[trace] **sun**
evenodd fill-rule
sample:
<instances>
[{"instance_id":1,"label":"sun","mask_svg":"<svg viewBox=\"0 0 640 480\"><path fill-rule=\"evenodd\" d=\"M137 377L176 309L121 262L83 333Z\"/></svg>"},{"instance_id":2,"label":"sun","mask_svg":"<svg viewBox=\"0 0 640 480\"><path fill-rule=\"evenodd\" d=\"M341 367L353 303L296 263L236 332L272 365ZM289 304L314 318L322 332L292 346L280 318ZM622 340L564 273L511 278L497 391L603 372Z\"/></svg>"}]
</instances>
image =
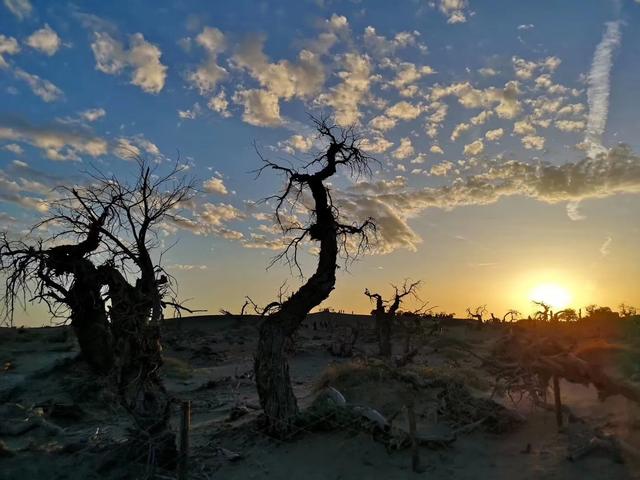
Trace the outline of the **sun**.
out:
<instances>
[{"instance_id":1,"label":"sun","mask_svg":"<svg viewBox=\"0 0 640 480\"><path fill-rule=\"evenodd\" d=\"M571 295L567 289L557 284L546 283L537 285L531 292L529 296L530 300L535 301L543 302L556 310L566 308L570 303L571 299Z\"/></svg>"}]
</instances>

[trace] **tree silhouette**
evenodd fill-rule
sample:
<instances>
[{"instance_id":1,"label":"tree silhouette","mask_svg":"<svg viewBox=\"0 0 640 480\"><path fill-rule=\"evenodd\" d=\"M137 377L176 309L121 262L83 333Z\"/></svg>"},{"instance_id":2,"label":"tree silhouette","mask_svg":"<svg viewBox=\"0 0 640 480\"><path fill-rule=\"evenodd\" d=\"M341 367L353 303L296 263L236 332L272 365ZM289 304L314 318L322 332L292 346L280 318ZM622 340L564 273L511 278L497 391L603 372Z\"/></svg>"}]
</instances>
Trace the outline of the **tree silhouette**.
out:
<instances>
[{"instance_id":1,"label":"tree silhouette","mask_svg":"<svg viewBox=\"0 0 640 480\"><path fill-rule=\"evenodd\" d=\"M466 310L468 317L468 318L472 318L477 320L480 327L483 323L483 317L484 315L487 311L486 305L477 306L473 312L470 308L467 308Z\"/></svg>"},{"instance_id":2,"label":"tree silhouette","mask_svg":"<svg viewBox=\"0 0 640 480\"><path fill-rule=\"evenodd\" d=\"M370 218L360 224L349 224L341 223L339 210L333 202L329 189L325 182L334 175L339 167L346 167L351 174L356 176L370 173L369 163L373 160L359 149L359 139L352 129L344 129L331 124L324 119L313 119L320 141L326 142L326 148L318 155L300 169L282 166L260 156L264 164L258 171L258 175L268 168L285 176L284 192L269 198L276 202L275 217L284 235L292 237L282 252L273 260L285 259L291 267L301 270L298 260L298 251L304 241L308 240L319 244L316 270L301 287L287 298L273 302L261 312L265 317L260 327L258 344L254 364L257 387L261 405L264 410L267 430L272 434L282 437L290 431L293 419L298 413L297 403L291 384L285 347L309 312L327 298L334 287L338 255L341 250L349 257L348 242L354 234L358 238L355 255L368 246L370 232L375 232L375 226ZM284 221L283 211L286 207L295 208L304 207L303 196L310 193L309 220L305 225L297 224L292 225Z\"/></svg>"},{"instance_id":3,"label":"tree silhouette","mask_svg":"<svg viewBox=\"0 0 640 480\"><path fill-rule=\"evenodd\" d=\"M502 318L502 322L506 322L508 317L510 322L514 322L521 314L521 312L515 309L509 309Z\"/></svg>"},{"instance_id":4,"label":"tree silhouette","mask_svg":"<svg viewBox=\"0 0 640 480\"><path fill-rule=\"evenodd\" d=\"M542 309L535 312L534 315L534 319L539 320L546 322L552 320L553 313L550 305L546 304L545 302L541 301L532 300L532 303L536 305Z\"/></svg>"},{"instance_id":5,"label":"tree silhouette","mask_svg":"<svg viewBox=\"0 0 640 480\"><path fill-rule=\"evenodd\" d=\"M24 240L10 240L5 233L0 240L0 266L5 276L4 314L13 317L16 299L24 304L27 299L46 302L53 317L67 316L78 338L82 355L94 369L112 378L122 404L132 415L138 432L145 432L140 438L157 443L158 458L169 456L176 448L169 427L170 399L159 377L159 368L162 364L160 340L160 323L165 307L184 309L174 298L175 292L173 279L161 266L162 255L158 233L163 223L171 220L184 202L190 199L194 191L191 181L182 175L183 168L177 163L165 173L137 157L137 170L135 180L131 182L96 171L89 173L88 186L59 188L61 197L51 203L50 215L35 227L38 231L48 228L51 233L49 237L29 245Z\"/></svg>"},{"instance_id":6,"label":"tree silhouette","mask_svg":"<svg viewBox=\"0 0 640 480\"><path fill-rule=\"evenodd\" d=\"M364 294L376 302L376 306L372 313L375 319L377 337L379 348L379 354L384 357L390 357L392 352L391 339L394 319L403 300L406 296L411 295L416 296L416 291L421 282L419 281L410 283L406 279L401 287L393 286L395 292L393 300L385 301L379 293L372 293L366 288ZM385 304L390 304L386 309Z\"/></svg>"}]
</instances>

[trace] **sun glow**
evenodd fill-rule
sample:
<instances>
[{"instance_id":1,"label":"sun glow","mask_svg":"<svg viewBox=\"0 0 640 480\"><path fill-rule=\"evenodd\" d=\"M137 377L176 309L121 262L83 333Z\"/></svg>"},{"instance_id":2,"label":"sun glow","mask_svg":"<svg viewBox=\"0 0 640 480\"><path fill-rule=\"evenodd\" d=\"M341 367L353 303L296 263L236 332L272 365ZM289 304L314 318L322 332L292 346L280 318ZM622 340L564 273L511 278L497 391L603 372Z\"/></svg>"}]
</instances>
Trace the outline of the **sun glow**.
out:
<instances>
[{"instance_id":1,"label":"sun glow","mask_svg":"<svg viewBox=\"0 0 640 480\"><path fill-rule=\"evenodd\" d=\"M571 303L571 295L568 290L561 286L556 284L547 283L538 285L532 290L529 296L530 300L534 301L543 302L556 310L565 308Z\"/></svg>"}]
</instances>

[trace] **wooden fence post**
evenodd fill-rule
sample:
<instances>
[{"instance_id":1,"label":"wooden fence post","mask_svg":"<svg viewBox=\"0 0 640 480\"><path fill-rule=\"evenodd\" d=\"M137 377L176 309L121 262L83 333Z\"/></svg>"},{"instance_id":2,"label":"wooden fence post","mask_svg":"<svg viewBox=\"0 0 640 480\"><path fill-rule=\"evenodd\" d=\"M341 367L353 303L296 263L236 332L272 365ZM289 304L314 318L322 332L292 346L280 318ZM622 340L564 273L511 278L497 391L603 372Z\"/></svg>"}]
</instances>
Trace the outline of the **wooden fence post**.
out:
<instances>
[{"instance_id":1,"label":"wooden fence post","mask_svg":"<svg viewBox=\"0 0 640 480\"><path fill-rule=\"evenodd\" d=\"M554 402L555 410L557 425L558 429L561 429L563 424L562 408L560 388L558 375L553 375L553 384Z\"/></svg>"},{"instance_id":2,"label":"wooden fence post","mask_svg":"<svg viewBox=\"0 0 640 480\"><path fill-rule=\"evenodd\" d=\"M188 467L189 445L189 439L191 419L191 402L187 400L181 403L181 408L182 412L180 434L180 451L178 475L178 480L188 480Z\"/></svg>"}]
</instances>

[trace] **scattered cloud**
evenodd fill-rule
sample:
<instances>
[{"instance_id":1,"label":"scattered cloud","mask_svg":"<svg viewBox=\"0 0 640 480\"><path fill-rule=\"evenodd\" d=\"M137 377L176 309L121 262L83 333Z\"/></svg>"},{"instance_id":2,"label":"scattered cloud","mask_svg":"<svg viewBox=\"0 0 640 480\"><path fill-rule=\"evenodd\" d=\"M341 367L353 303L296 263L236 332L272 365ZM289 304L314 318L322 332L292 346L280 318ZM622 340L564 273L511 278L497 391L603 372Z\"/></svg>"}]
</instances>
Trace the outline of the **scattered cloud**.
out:
<instances>
[{"instance_id":1,"label":"scattered cloud","mask_svg":"<svg viewBox=\"0 0 640 480\"><path fill-rule=\"evenodd\" d=\"M214 193L222 195L226 195L230 193L229 192L224 184L223 180L217 177L213 177L203 182L203 188L205 192L210 193Z\"/></svg>"},{"instance_id":2,"label":"scattered cloud","mask_svg":"<svg viewBox=\"0 0 640 480\"><path fill-rule=\"evenodd\" d=\"M503 128L500 128L496 129L490 130L485 133L485 139L489 141L496 141L503 137L504 135L504 130Z\"/></svg>"},{"instance_id":3,"label":"scattered cloud","mask_svg":"<svg viewBox=\"0 0 640 480\"><path fill-rule=\"evenodd\" d=\"M393 151L392 156L398 160L402 160L407 158L413 155L415 151L410 138L408 137L401 138L399 146Z\"/></svg>"},{"instance_id":4,"label":"scattered cloud","mask_svg":"<svg viewBox=\"0 0 640 480\"><path fill-rule=\"evenodd\" d=\"M188 80L195 85L203 96L211 93L221 81L227 77L228 73L226 69L217 63L218 55L226 50L227 44L224 34L219 29L211 27L205 27L196 37L196 43L206 51L207 56L206 60L188 75Z\"/></svg>"},{"instance_id":5,"label":"scattered cloud","mask_svg":"<svg viewBox=\"0 0 640 480\"><path fill-rule=\"evenodd\" d=\"M29 0L4 0L4 4L7 9L15 16L20 20L30 17L33 12L33 8Z\"/></svg>"},{"instance_id":6,"label":"scattered cloud","mask_svg":"<svg viewBox=\"0 0 640 480\"><path fill-rule=\"evenodd\" d=\"M613 242L613 238L609 235L602 244L599 249L600 254L604 257L610 255L611 251L611 246Z\"/></svg>"},{"instance_id":7,"label":"scattered cloud","mask_svg":"<svg viewBox=\"0 0 640 480\"><path fill-rule=\"evenodd\" d=\"M147 93L156 94L163 89L167 74L167 67L161 63L160 58L162 54L159 47L147 41L141 33L136 33L130 36L128 49L119 41L115 39L108 33L99 31L94 33L94 39L91 46L96 62L96 69L110 75L119 75L126 69L131 68L131 84L138 86Z\"/></svg>"},{"instance_id":8,"label":"scattered cloud","mask_svg":"<svg viewBox=\"0 0 640 480\"><path fill-rule=\"evenodd\" d=\"M580 221L586 219L586 216L581 213L580 208L580 201L571 201L567 203L566 208L567 216L573 221Z\"/></svg>"},{"instance_id":9,"label":"scattered cloud","mask_svg":"<svg viewBox=\"0 0 640 480\"><path fill-rule=\"evenodd\" d=\"M282 120L280 116L280 108L278 98L275 94L265 90L253 89L248 90L237 90L233 98L233 101L244 106L243 120L251 125L267 127L278 126L282 124Z\"/></svg>"},{"instance_id":10,"label":"scattered cloud","mask_svg":"<svg viewBox=\"0 0 640 480\"><path fill-rule=\"evenodd\" d=\"M81 118L89 122L93 122L98 120L106 115L106 111L102 108L95 108L89 109L84 111L80 113Z\"/></svg>"},{"instance_id":11,"label":"scattered cloud","mask_svg":"<svg viewBox=\"0 0 640 480\"><path fill-rule=\"evenodd\" d=\"M46 23L44 27L38 30L29 36L26 41L27 45L49 56L53 56L59 49L62 43L60 38L54 30Z\"/></svg>"},{"instance_id":12,"label":"scattered cloud","mask_svg":"<svg viewBox=\"0 0 640 480\"><path fill-rule=\"evenodd\" d=\"M44 101L48 103L55 101L63 97L64 94L61 89L48 80L42 78L37 75L29 73L19 68L14 70L14 74L16 78L26 83L34 94L41 98Z\"/></svg>"},{"instance_id":13,"label":"scattered cloud","mask_svg":"<svg viewBox=\"0 0 640 480\"><path fill-rule=\"evenodd\" d=\"M467 21L468 0L438 0L438 8L447 18L447 23L451 24L462 23Z\"/></svg>"},{"instance_id":14,"label":"scattered cloud","mask_svg":"<svg viewBox=\"0 0 640 480\"><path fill-rule=\"evenodd\" d=\"M368 97L371 80L372 66L368 56L350 52L341 56L341 63L344 69L337 74L342 80L338 85L330 89L330 93L324 93L319 96L319 103L331 106L335 112L335 119L338 124L347 126L356 124L360 121L361 113L358 106Z\"/></svg>"},{"instance_id":15,"label":"scattered cloud","mask_svg":"<svg viewBox=\"0 0 640 480\"><path fill-rule=\"evenodd\" d=\"M467 156L476 156L484 151L484 142L480 139L478 139L473 142L464 146L464 154Z\"/></svg>"},{"instance_id":16,"label":"scattered cloud","mask_svg":"<svg viewBox=\"0 0 640 480\"><path fill-rule=\"evenodd\" d=\"M579 201L590 198L603 198L622 193L640 194L640 159L629 147L620 145L595 158L587 157L579 161L555 165L546 162L532 163L513 160L490 162L484 172L464 178L456 178L448 186L408 189L405 181L380 181L373 183L361 182L348 191L336 193L342 207L344 201L352 218L365 218L364 215L370 215L377 220L381 217L380 230L380 252L387 252L399 248L416 249L421 240L408 224L408 220L429 208L451 209L464 206L492 204L503 198L518 195L551 204Z\"/></svg>"},{"instance_id":17,"label":"scattered cloud","mask_svg":"<svg viewBox=\"0 0 640 480\"><path fill-rule=\"evenodd\" d=\"M0 69L8 68L8 64L3 55L14 55L19 53L20 49L19 45L16 39L12 37L8 37L4 35L0 34Z\"/></svg>"}]
</instances>

